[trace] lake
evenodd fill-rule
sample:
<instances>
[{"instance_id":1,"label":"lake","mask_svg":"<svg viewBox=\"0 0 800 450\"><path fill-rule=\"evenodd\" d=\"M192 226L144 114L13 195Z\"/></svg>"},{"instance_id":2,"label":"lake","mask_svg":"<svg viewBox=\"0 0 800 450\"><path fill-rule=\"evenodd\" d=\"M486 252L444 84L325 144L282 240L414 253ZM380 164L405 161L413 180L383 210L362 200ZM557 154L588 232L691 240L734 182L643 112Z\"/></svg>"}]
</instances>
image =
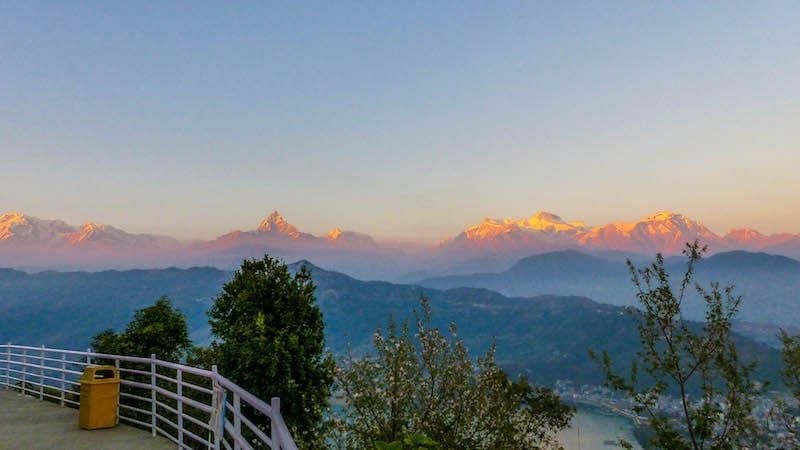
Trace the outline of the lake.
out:
<instances>
[{"instance_id":1,"label":"lake","mask_svg":"<svg viewBox=\"0 0 800 450\"><path fill-rule=\"evenodd\" d=\"M558 438L560 443L564 446L565 450L622 449L617 443L619 438L623 438L634 445L634 449L642 449L634 437L634 423L627 418L587 405L579 405L577 412L572 421L570 428L559 433Z\"/></svg>"}]
</instances>

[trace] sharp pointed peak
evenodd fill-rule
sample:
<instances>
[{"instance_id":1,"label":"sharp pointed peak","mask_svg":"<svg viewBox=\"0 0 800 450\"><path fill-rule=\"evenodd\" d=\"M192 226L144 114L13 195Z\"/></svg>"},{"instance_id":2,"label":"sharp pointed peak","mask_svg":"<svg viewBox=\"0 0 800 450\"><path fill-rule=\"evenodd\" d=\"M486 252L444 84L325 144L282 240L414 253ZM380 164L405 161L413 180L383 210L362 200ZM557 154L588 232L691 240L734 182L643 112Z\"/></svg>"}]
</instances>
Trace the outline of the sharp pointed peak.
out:
<instances>
[{"instance_id":1,"label":"sharp pointed peak","mask_svg":"<svg viewBox=\"0 0 800 450\"><path fill-rule=\"evenodd\" d=\"M489 223L501 221L503 219L499 219L488 216L486 216L480 221L483 223Z\"/></svg>"},{"instance_id":2,"label":"sharp pointed peak","mask_svg":"<svg viewBox=\"0 0 800 450\"><path fill-rule=\"evenodd\" d=\"M285 224L287 223L286 219L282 216L278 210L273 210L268 214L261 220L260 225L270 224L274 225L281 224Z\"/></svg>"},{"instance_id":3,"label":"sharp pointed peak","mask_svg":"<svg viewBox=\"0 0 800 450\"><path fill-rule=\"evenodd\" d=\"M339 238L343 233L342 229L338 227L335 227L325 235L328 240L335 240Z\"/></svg>"},{"instance_id":4,"label":"sharp pointed peak","mask_svg":"<svg viewBox=\"0 0 800 450\"><path fill-rule=\"evenodd\" d=\"M277 222L285 222L284 218L277 209L273 209L265 218L264 221Z\"/></svg>"},{"instance_id":5,"label":"sharp pointed peak","mask_svg":"<svg viewBox=\"0 0 800 450\"><path fill-rule=\"evenodd\" d=\"M670 211L662 210L663 211L658 211L645 217L644 220L651 221L657 221L677 219L686 219L686 217L679 213L674 212Z\"/></svg>"},{"instance_id":6,"label":"sharp pointed peak","mask_svg":"<svg viewBox=\"0 0 800 450\"><path fill-rule=\"evenodd\" d=\"M563 219L558 215L554 213L542 210L540 210L530 217L532 219L544 220L548 221L557 222L563 222Z\"/></svg>"},{"instance_id":7,"label":"sharp pointed peak","mask_svg":"<svg viewBox=\"0 0 800 450\"><path fill-rule=\"evenodd\" d=\"M294 226L286 221L286 219L276 210L274 210L261 221L257 230L264 233L270 232L283 234L293 238L298 238L300 234L299 230Z\"/></svg>"}]
</instances>

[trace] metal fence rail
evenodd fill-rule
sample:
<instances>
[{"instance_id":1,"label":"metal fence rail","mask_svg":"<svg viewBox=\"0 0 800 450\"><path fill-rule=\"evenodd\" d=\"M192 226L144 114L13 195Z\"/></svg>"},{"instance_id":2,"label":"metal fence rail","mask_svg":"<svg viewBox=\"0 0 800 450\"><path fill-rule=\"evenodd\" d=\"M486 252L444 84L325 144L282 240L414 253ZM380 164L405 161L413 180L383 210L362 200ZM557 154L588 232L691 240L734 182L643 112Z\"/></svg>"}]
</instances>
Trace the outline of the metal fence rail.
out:
<instances>
[{"instance_id":1,"label":"metal fence rail","mask_svg":"<svg viewBox=\"0 0 800 450\"><path fill-rule=\"evenodd\" d=\"M173 441L179 449L252 449L297 450L296 446L280 413L280 399L272 398L270 405L259 399L218 373L215 365L211 371L156 359L155 355L146 358L78 351L14 345L0 343L0 387L17 390L26 394L67 406L77 407L79 403L79 378L85 366L95 363L115 365L120 373L121 383L118 415L121 421L150 431L154 436L161 435Z\"/></svg>"}]
</instances>

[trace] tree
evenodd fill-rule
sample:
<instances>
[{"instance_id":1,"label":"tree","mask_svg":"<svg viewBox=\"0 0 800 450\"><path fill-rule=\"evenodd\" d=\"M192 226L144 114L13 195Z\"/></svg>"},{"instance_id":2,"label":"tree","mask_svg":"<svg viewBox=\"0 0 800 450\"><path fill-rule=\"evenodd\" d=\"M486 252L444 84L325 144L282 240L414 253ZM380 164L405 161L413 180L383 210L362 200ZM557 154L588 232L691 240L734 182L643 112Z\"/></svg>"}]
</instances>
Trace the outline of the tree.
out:
<instances>
[{"instance_id":1,"label":"tree","mask_svg":"<svg viewBox=\"0 0 800 450\"><path fill-rule=\"evenodd\" d=\"M782 352L783 367L782 376L783 382L794 398L794 403L792 406L785 401L781 400L773 412L773 416L779 420L785 428L786 432L783 444L788 448L800 448L800 335L796 336L792 336L782 330L780 338L783 345Z\"/></svg>"},{"instance_id":2,"label":"tree","mask_svg":"<svg viewBox=\"0 0 800 450\"><path fill-rule=\"evenodd\" d=\"M572 410L561 402L551 390L532 386L523 378L513 381L496 365L493 348L475 363L470 357L466 346L458 337L453 324L447 337L431 325L431 311L427 299L421 298L421 313L417 313L417 333L412 337L407 324L401 326L391 319L385 332L378 329L374 336L374 354L358 359L351 356L337 372L337 384L344 399L344 413L337 421L340 444L347 448L373 449L377 445L393 445L398 447L412 436L424 436L443 449L532 449L555 445L552 433L567 426L572 416Z\"/></svg>"},{"instance_id":3,"label":"tree","mask_svg":"<svg viewBox=\"0 0 800 450\"><path fill-rule=\"evenodd\" d=\"M230 282L224 286L209 313L218 368L222 374L253 394L268 402L271 397L281 397L281 412L298 444L307 448L323 448L325 428L324 413L327 409L333 377L333 359L324 353L324 327L322 315L316 303L311 273L304 266L293 276L286 265L266 255L262 260L245 260Z\"/></svg>"},{"instance_id":4,"label":"tree","mask_svg":"<svg viewBox=\"0 0 800 450\"><path fill-rule=\"evenodd\" d=\"M741 298L734 295L733 287L720 288L718 283L714 283L707 289L694 282L694 267L706 250L696 242L687 246L683 254L687 257L686 270L676 290L672 286L661 254L657 255L654 264L639 270L628 260L628 265L642 310L635 314L639 321L638 328L642 347L628 377L623 376L614 371L608 352L604 353L601 360L608 386L625 393L633 399L636 413L648 417L654 436L649 444L655 448L672 449L733 449L746 444L758 431L751 415L755 387L749 377L756 363L741 364L732 338L731 322L738 310ZM682 318L682 305L693 288L706 305L705 321L701 329L692 326ZM679 420L672 420L658 411L657 404L668 391L678 393L681 413ZM638 377L640 366L649 378L645 384Z\"/></svg>"},{"instance_id":5,"label":"tree","mask_svg":"<svg viewBox=\"0 0 800 450\"><path fill-rule=\"evenodd\" d=\"M174 308L167 297L161 297L153 305L136 311L131 321L122 333L117 333L112 330L105 330L94 337L91 345L95 352L130 356L149 357L154 353L159 360L178 362L186 355L192 346L188 334L186 319L182 312ZM151 377L146 372L150 370L149 364L121 361L120 365L121 369L134 370L140 373L125 373L126 380L150 385ZM149 401L130 397L121 397L122 404L141 410L147 410L151 406ZM139 397L150 394L146 389L129 385L122 385L119 392L130 396L134 395ZM150 420L149 414L135 410L128 410L127 417L143 422ZM159 401L173 409L177 409L177 400L159 394ZM177 414L163 408L160 413L173 423L177 423ZM166 390L174 390L174 384L159 378L157 385ZM163 419L157 419L157 426L176 433ZM174 377L174 371L160 366L159 374ZM201 429L189 422L188 426L194 433L202 433ZM97 363L113 365L113 361L100 359Z\"/></svg>"},{"instance_id":6,"label":"tree","mask_svg":"<svg viewBox=\"0 0 800 450\"><path fill-rule=\"evenodd\" d=\"M106 329L93 337L90 346L96 352L108 354L114 354L118 355L124 353L122 341L123 341L122 335L116 332L112 329Z\"/></svg>"},{"instance_id":7,"label":"tree","mask_svg":"<svg viewBox=\"0 0 800 450\"><path fill-rule=\"evenodd\" d=\"M438 444L423 433L412 433L399 440L390 442L378 441L375 444L375 450L433 450L437 448Z\"/></svg>"},{"instance_id":8,"label":"tree","mask_svg":"<svg viewBox=\"0 0 800 450\"><path fill-rule=\"evenodd\" d=\"M151 306L136 311L132 320L121 334L109 329L97 334L93 339L91 345L95 351L101 353L148 357L152 354L156 354L157 358L169 361L179 361L191 347L185 316L178 310L174 308L167 297L161 297Z\"/></svg>"}]
</instances>

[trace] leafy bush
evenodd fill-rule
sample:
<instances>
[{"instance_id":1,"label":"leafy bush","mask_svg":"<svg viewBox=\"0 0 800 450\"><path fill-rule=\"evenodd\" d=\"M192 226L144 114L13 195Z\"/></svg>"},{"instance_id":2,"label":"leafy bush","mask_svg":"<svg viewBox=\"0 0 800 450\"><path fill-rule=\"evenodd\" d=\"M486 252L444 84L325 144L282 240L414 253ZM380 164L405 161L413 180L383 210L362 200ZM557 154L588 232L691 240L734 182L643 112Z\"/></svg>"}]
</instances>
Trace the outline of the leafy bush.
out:
<instances>
[{"instance_id":1,"label":"leafy bush","mask_svg":"<svg viewBox=\"0 0 800 450\"><path fill-rule=\"evenodd\" d=\"M152 306L141 309L135 312L134 317L123 332L117 333L110 329L97 334L92 340L91 345L95 352L130 356L149 357L154 353L158 359L177 362L187 353L191 346L188 334L185 316L178 310L174 308L168 297L161 297Z\"/></svg>"},{"instance_id":2,"label":"leafy bush","mask_svg":"<svg viewBox=\"0 0 800 450\"><path fill-rule=\"evenodd\" d=\"M397 449L397 442L407 445L404 440L420 432L444 449L528 449L555 446L554 432L567 426L572 416L572 410L561 402L552 391L531 385L523 378L513 381L495 363L494 348L476 362L472 360L454 325L450 326L450 336L445 336L431 325L431 312L427 299L421 298L421 313L417 314L417 333L412 336L407 324L400 326L392 319L386 331L377 331L374 336L374 355L360 359L350 358L338 369L337 383L345 401L344 414L336 420L337 443L346 448L372 449L377 441Z\"/></svg>"},{"instance_id":3,"label":"leafy bush","mask_svg":"<svg viewBox=\"0 0 800 450\"><path fill-rule=\"evenodd\" d=\"M793 404L780 400L772 412L772 416L784 427L786 432L783 438L783 444L788 448L800 448L800 335L794 337L783 330L779 336L783 345L782 353L783 365L783 382L794 398Z\"/></svg>"},{"instance_id":4,"label":"leafy bush","mask_svg":"<svg viewBox=\"0 0 800 450\"><path fill-rule=\"evenodd\" d=\"M106 330L96 335L91 342L94 352L129 356L148 357L155 354L157 359L178 362L189 352L191 345L188 335L186 319L182 312L174 308L168 298L162 296L153 305L136 311L131 321L122 332L118 333L111 330ZM119 403L136 409L129 409L124 413L127 417L146 423L151 420L151 416L138 410L149 410L152 406L149 400L131 397L149 397L152 392L142 388L123 384L120 388L122 395ZM127 380L149 385L152 381L151 376L145 373L125 372L130 370L149 372L151 368L149 363L121 361L120 365L121 375ZM155 399L173 410L157 404L157 413L177 424L177 415L172 411L177 409L177 400L158 392ZM160 378L156 382L156 386L175 393L177 388L176 383ZM176 438L177 433L168 422L157 418L156 425ZM174 370L159 366L157 374L174 378L176 375ZM192 423L186 423L187 428L196 434L202 434L204 430ZM186 389L183 395L197 399L205 394ZM203 417L201 413L190 406L185 406L184 411L196 417ZM113 362L100 359L94 362L111 365ZM188 441L189 446L197 447L196 442Z\"/></svg>"},{"instance_id":5,"label":"leafy bush","mask_svg":"<svg viewBox=\"0 0 800 450\"><path fill-rule=\"evenodd\" d=\"M432 450L437 448L438 444L423 433L411 433L400 440L391 442L377 441L375 445L376 450Z\"/></svg>"}]
</instances>

